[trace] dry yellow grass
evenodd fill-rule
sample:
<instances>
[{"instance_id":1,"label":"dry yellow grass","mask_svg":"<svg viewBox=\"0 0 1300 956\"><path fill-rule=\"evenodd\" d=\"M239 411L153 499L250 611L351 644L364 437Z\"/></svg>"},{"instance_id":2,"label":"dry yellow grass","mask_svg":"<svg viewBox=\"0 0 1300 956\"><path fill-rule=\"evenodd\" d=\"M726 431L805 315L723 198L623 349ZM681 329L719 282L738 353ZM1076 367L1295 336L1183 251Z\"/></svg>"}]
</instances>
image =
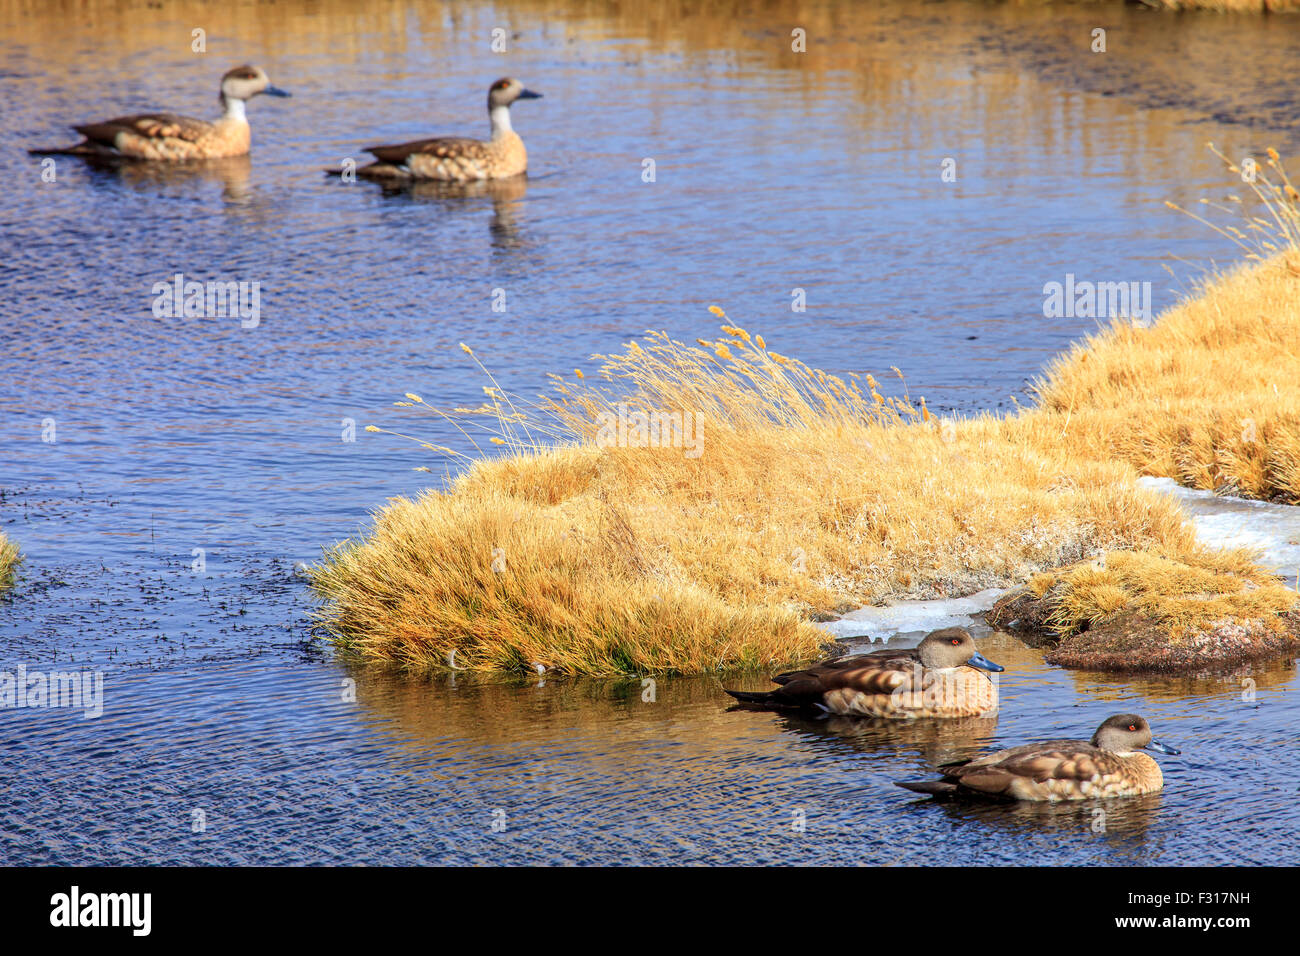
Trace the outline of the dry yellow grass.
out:
<instances>
[{"instance_id":1,"label":"dry yellow grass","mask_svg":"<svg viewBox=\"0 0 1300 956\"><path fill-rule=\"evenodd\" d=\"M1018 626L1049 640L1048 661L1070 667L1111 670L1185 670L1233 664L1271 654L1293 651L1300 645L1300 622L1296 592L1253 562L1249 553L1205 548L1185 550L1175 556L1160 549L1111 552L1061 571L1034 575L1025 587L1003 597L988 616L994 626Z\"/></svg>"},{"instance_id":2,"label":"dry yellow grass","mask_svg":"<svg viewBox=\"0 0 1300 956\"><path fill-rule=\"evenodd\" d=\"M1296 193L1271 149L1251 187L1263 204L1259 215L1244 216L1245 231L1230 224L1213 227L1240 244L1251 262L1203 287L1199 294L1163 315L1151 329L1121 323L1077 345L1049 365L1037 391L1043 413L1067 415L1072 439L1104 443L1115 455L1136 465L1143 474L1169 477L1189 487L1294 503L1300 502L1300 289L1300 218ZM1242 171L1229 162L1233 175Z\"/></svg>"},{"instance_id":3,"label":"dry yellow grass","mask_svg":"<svg viewBox=\"0 0 1300 956\"><path fill-rule=\"evenodd\" d=\"M1300 280L1295 269L1282 257L1263 264L1240 268L1165 315L1149 330L1118 324L1078 346L1049 366L1046 380L1038 389L1043 413L1068 417L1070 436L1076 440L1101 442L1116 456L1134 464L1143 474L1169 477L1190 487L1293 503L1300 502L1300 347Z\"/></svg>"},{"instance_id":4,"label":"dry yellow grass","mask_svg":"<svg viewBox=\"0 0 1300 956\"><path fill-rule=\"evenodd\" d=\"M1258 567L1244 553L1205 548L1184 551L1175 558L1157 550L1109 552L1098 558L1055 573L1040 575L1033 588L1044 601L1045 623L1059 638L1096 626L1128 611L1165 626L1174 640L1215 620L1267 619L1286 613L1296 606L1297 594L1267 571Z\"/></svg>"},{"instance_id":5,"label":"dry yellow grass","mask_svg":"<svg viewBox=\"0 0 1300 956\"><path fill-rule=\"evenodd\" d=\"M0 532L0 592L7 590L12 584L15 570L20 558L20 553L16 544L4 534Z\"/></svg>"},{"instance_id":6,"label":"dry yellow grass","mask_svg":"<svg viewBox=\"0 0 1300 956\"><path fill-rule=\"evenodd\" d=\"M332 549L311 574L324 604L319 618L346 650L410 668L528 669L608 675L707 671L749 665L775 667L815 657L829 640L808 618L891 599L941 597L1017 582L1107 552L1122 567L1156 570L1122 552L1150 552L1186 570L1208 561L1175 502L1135 485L1138 472L1169 475L1186 483L1293 500L1298 489L1296 340L1300 327L1300 284L1282 256L1235 272L1166 314L1150 329L1114 327L1052 364L1040 388L1041 406L1009 417L941 421L906 398L884 398L873 378L840 380L770 350L762 338L730 325L723 340L686 345L656 333L605 360L598 380L557 378L555 400L524 403L492 381L483 407L444 414L413 394L403 403L455 422L477 450L500 445L505 457L476 459L442 490L394 502L377 514L370 534ZM1060 605L1059 628L1113 613L1136 600L1114 571ZM642 414L689 415L654 448L609 442L608 421ZM1217 557L1253 586L1262 574L1243 551ZM1273 614L1288 598L1275 588L1258 588ZM1204 601L1186 613L1217 613L1224 609ZM1030 583L1045 593L1056 581L1045 576Z\"/></svg>"},{"instance_id":7,"label":"dry yellow grass","mask_svg":"<svg viewBox=\"0 0 1300 956\"><path fill-rule=\"evenodd\" d=\"M568 381L548 417L526 412L497 387L485 412L510 454L474 463L445 490L388 505L366 538L339 546L313 571L316 588L327 600L323 619L344 646L362 655L414 668L520 669L540 664L550 670L599 674L702 671L748 665L776 666L814 657L828 640L806 618L895 597L938 597L1015 583L1036 569L1059 567L1101 550L1163 546L1191 549L1194 537L1174 503L1134 485L1132 467L1078 456L1058 415L1033 414L942 423L923 409L826 376L770 352L762 342L731 326L728 339L696 348L654 337L606 360L605 379L629 388L645 408L695 410L704 440L699 458L673 447L600 447L596 424L624 393ZM566 427L575 440L568 447L533 449L524 426L534 432Z\"/></svg>"}]
</instances>

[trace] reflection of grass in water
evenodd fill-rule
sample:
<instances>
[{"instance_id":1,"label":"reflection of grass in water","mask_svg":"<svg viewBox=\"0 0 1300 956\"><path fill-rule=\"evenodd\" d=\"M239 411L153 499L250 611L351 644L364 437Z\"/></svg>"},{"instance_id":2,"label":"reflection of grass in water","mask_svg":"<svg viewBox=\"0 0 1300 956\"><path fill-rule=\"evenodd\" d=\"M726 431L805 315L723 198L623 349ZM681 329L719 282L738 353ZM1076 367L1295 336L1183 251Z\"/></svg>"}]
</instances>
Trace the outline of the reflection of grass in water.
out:
<instances>
[{"instance_id":1,"label":"reflection of grass in water","mask_svg":"<svg viewBox=\"0 0 1300 956\"><path fill-rule=\"evenodd\" d=\"M0 592L4 592L12 586L15 570L20 558L19 546L0 531Z\"/></svg>"},{"instance_id":2,"label":"reflection of grass in water","mask_svg":"<svg viewBox=\"0 0 1300 956\"><path fill-rule=\"evenodd\" d=\"M443 412L412 393L405 402L456 426L476 452L465 471L443 490L389 502L366 538L331 549L312 575L326 603L320 618L343 648L424 671L455 665L476 670L546 669L604 675L779 666L814 657L829 640L807 617L889 599L944 597L1007 584L1108 551L1108 580L1080 580L1053 620L1060 630L1112 615L1135 596L1123 591L1119 568L1135 572L1141 599L1186 626L1242 615L1276 618L1296 595L1272 583L1247 552L1206 553L1175 503L1134 484L1136 473L1171 476L1185 484L1300 501L1300 359L1290 347L1300 336L1295 274L1284 253L1216 280L1147 329L1119 323L1054 361L1038 387L1040 405L1009 417L941 421L907 395L885 398L873 377L840 379L769 349L763 338L726 324L723 339L686 345L657 332L602 360L599 379L554 377L556 396L532 403L511 394L490 377L485 405ZM672 415L703 443L696 457L670 428L649 448L645 429L610 434L609 423L643 415ZM1203 572L1218 577L1195 604L1179 589ZM1267 253L1296 247L1281 218ZM421 442L423 447L457 459L466 453Z\"/></svg>"}]
</instances>

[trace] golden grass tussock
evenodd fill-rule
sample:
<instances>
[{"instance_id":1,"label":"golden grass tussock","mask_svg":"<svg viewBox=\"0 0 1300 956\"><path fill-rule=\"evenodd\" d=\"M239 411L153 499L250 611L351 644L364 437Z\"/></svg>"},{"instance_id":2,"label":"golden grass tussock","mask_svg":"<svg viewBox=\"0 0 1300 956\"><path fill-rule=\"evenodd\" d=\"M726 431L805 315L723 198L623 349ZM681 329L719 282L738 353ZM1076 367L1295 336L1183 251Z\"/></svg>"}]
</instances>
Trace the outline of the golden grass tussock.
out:
<instances>
[{"instance_id":1,"label":"golden grass tussock","mask_svg":"<svg viewBox=\"0 0 1300 956\"><path fill-rule=\"evenodd\" d=\"M466 465L439 490L388 503L365 536L334 547L311 572L323 625L347 652L413 669L545 670L600 675L701 672L748 666L777 667L817 657L831 641L810 619L892 599L954 596L1022 583L1053 607L1052 626L1063 634L1129 610L1162 627L1286 611L1297 595L1271 582L1247 552L1206 553L1174 500L1136 485L1137 474L1167 475L1187 484L1291 501L1300 499L1300 355L1300 280L1283 250L1210 284L1148 328L1115 325L1053 362L1038 387L1039 406L1010 416L941 420L909 395L899 372L896 396L871 376L835 377L770 348L763 338L727 323L722 339L685 344L655 331L600 360L599 375L553 376L554 396L531 402L506 391L490 374L481 406L442 411L412 392L400 403L458 428L473 455L414 439L425 449ZM1079 563L1105 554L1106 570L1098 573ZM1064 591L1056 569L1077 565ZM1300 244L1277 229L1287 250Z\"/></svg>"},{"instance_id":2,"label":"golden grass tussock","mask_svg":"<svg viewBox=\"0 0 1300 956\"><path fill-rule=\"evenodd\" d=\"M1243 553L1201 548L1189 550L1174 558L1156 551L1110 551L1096 561L1080 564L1059 573L1042 595L1047 604L1046 623L1059 638L1100 625L1127 610L1167 626L1173 639L1203 627L1207 621L1274 618L1288 612L1296 605L1296 592L1280 583L1272 574L1255 566Z\"/></svg>"},{"instance_id":3,"label":"golden grass tussock","mask_svg":"<svg viewBox=\"0 0 1300 956\"><path fill-rule=\"evenodd\" d=\"M1164 315L1149 329L1118 323L1075 347L1049 365L1037 392L1043 412L1069 417L1068 436L1077 444L1099 442L1144 474L1169 477L1189 487L1300 504L1300 347L1300 271L1283 255L1260 264L1243 266Z\"/></svg>"},{"instance_id":4,"label":"golden grass tussock","mask_svg":"<svg viewBox=\"0 0 1300 956\"><path fill-rule=\"evenodd\" d=\"M1035 575L1026 586L1003 597L987 617L994 626L1025 628L1049 636L1047 661L1067 666L1109 670L1174 669L1220 666L1300 647L1300 614L1296 613L1297 594L1269 572L1255 565L1249 552L1198 547L1173 555L1160 548L1149 551L1115 551L1059 571Z\"/></svg>"},{"instance_id":5,"label":"golden grass tussock","mask_svg":"<svg viewBox=\"0 0 1300 956\"><path fill-rule=\"evenodd\" d=\"M325 602L323 620L347 650L416 670L450 667L492 670L531 668L590 674L696 672L742 666L778 666L815 657L829 641L807 618L891 598L952 596L1015 583L1034 570L1057 567L1109 547L1193 546L1193 535L1175 504L1134 484L1130 466L1069 456L1060 420L1039 415L941 422L905 398L885 399L869 378L863 388L769 356L764 345L733 328L728 340L691 347L655 336L604 362L601 383L634 382L631 402L603 386L561 381L561 397L524 413L520 402L500 390L478 413L497 427L508 454L474 462L443 490L393 502L378 514L369 536L337 547L312 573ZM687 441L641 447L600 437L600 423L663 407L689 412L701 454ZM574 437L568 446L530 448L528 434L564 432Z\"/></svg>"},{"instance_id":6,"label":"golden grass tussock","mask_svg":"<svg viewBox=\"0 0 1300 956\"><path fill-rule=\"evenodd\" d=\"M1224 213L1242 223L1212 221L1182 209L1238 245L1248 261L1231 273L1215 277L1149 328L1129 322L1118 322L1049 363L1036 389L1042 412L1065 414L1074 443L1104 442L1116 456L1135 465L1143 474L1168 477L1193 488L1300 504L1300 328L1300 197L1272 148L1247 170L1211 145L1241 189L1253 194L1257 210L1248 212L1240 194L1230 194L1221 204L1202 200L1208 214Z\"/></svg>"},{"instance_id":7,"label":"golden grass tussock","mask_svg":"<svg viewBox=\"0 0 1300 956\"><path fill-rule=\"evenodd\" d=\"M20 560L19 546L0 531L0 594L12 586L15 570Z\"/></svg>"}]
</instances>

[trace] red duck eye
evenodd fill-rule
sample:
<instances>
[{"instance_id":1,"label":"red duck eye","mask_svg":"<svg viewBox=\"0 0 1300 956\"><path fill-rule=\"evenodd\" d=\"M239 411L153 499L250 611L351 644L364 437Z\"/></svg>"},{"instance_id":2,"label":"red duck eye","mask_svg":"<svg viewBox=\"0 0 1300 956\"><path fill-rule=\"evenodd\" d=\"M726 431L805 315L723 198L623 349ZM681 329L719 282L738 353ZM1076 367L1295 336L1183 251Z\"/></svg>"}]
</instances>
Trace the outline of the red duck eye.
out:
<instances>
[{"instance_id":1,"label":"red duck eye","mask_svg":"<svg viewBox=\"0 0 1300 956\"><path fill-rule=\"evenodd\" d=\"M1136 731L1136 726L1131 724L1128 728L1131 731Z\"/></svg>"},{"instance_id":2,"label":"red duck eye","mask_svg":"<svg viewBox=\"0 0 1300 956\"><path fill-rule=\"evenodd\" d=\"M955 646L959 646L961 642L960 639L954 639L950 642Z\"/></svg>"}]
</instances>

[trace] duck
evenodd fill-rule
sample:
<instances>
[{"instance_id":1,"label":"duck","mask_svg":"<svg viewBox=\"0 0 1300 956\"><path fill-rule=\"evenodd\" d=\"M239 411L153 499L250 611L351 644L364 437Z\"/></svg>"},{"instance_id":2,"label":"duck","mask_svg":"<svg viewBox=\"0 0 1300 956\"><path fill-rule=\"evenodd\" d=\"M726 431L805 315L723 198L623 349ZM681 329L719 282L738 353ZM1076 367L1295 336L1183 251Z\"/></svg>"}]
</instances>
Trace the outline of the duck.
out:
<instances>
[{"instance_id":1,"label":"duck","mask_svg":"<svg viewBox=\"0 0 1300 956\"><path fill-rule=\"evenodd\" d=\"M249 153L251 137L245 110L246 101L260 94L289 98L290 93L274 86L261 68L244 64L227 71L222 77L219 95L223 115L213 122L167 113L139 114L71 127L84 137L83 142L67 147L28 150L32 155L73 155L168 162L239 157Z\"/></svg>"},{"instance_id":2,"label":"duck","mask_svg":"<svg viewBox=\"0 0 1300 956\"><path fill-rule=\"evenodd\" d=\"M375 156L376 161L356 169L356 175L367 179L388 182L431 180L460 183L510 178L524 174L527 168L527 154L522 140L512 128L510 107L515 101L541 98L542 94L529 90L517 79L507 77L495 81L489 89L488 102L491 136L487 141L454 137L431 138L399 144L367 147L366 151Z\"/></svg>"},{"instance_id":3,"label":"duck","mask_svg":"<svg viewBox=\"0 0 1300 956\"><path fill-rule=\"evenodd\" d=\"M769 692L725 691L743 705L764 709L815 711L825 715L907 719L927 717L956 718L990 714L997 708L998 695L995 683L981 671L1000 672L1005 669L978 653L973 636L963 627L950 627L931 632L913 649L885 649L819 664L805 670L781 674L771 679L781 687Z\"/></svg>"},{"instance_id":4,"label":"duck","mask_svg":"<svg viewBox=\"0 0 1300 956\"><path fill-rule=\"evenodd\" d=\"M1180 751L1153 739L1149 723L1140 715L1125 713L1108 716L1090 740L1051 740L1002 750L982 757L941 766L942 778L936 781L896 781L896 785L915 792L937 796L968 795L1027 801L1065 801L1141 795L1159 792L1163 787L1163 775L1157 762L1141 750L1176 756Z\"/></svg>"}]
</instances>

